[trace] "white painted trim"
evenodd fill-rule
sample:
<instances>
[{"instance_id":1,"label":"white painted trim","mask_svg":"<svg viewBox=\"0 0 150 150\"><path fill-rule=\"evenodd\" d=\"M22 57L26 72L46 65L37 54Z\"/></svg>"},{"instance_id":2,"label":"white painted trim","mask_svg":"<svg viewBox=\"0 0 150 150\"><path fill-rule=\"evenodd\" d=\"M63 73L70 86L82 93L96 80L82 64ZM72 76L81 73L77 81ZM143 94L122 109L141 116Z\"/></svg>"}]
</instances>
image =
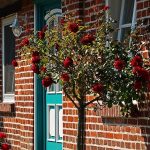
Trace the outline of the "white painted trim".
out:
<instances>
[{"instance_id":1,"label":"white painted trim","mask_svg":"<svg viewBox=\"0 0 150 150\"><path fill-rule=\"evenodd\" d=\"M56 104L55 108L56 106L55 110L56 108L56 142L61 143L63 142L63 135L62 138L61 136L62 140L59 140L59 125L58 127L59 123L59 107L62 107L62 120L63 118L63 109L62 104ZM62 125L62 133L63 131L63 123Z\"/></svg>"},{"instance_id":2,"label":"white painted trim","mask_svg":"<svg viewBox=\"0 0 150 150\"><path fill-rule=\"evenodd\" d=\"M137 0L134 0L134 6L132 20L131 29L132 31L135 27L137 14L136 12L137 8Z\"/></svg>"},{"instance_id":3,"label":"white painted trim","mask_svg":"<svg viewBox=\"0 0 150 150\"><path fill-rule=\"evenodd\" d=\"M4 31L4 27L8 25L11 25L13 22L15 18L15 15L12 15L8 17L2 19L2 77L3 91L3 102L6 103L14 103L15 101L15 97L14 99L15 95L16 94L5 94L5 89L4 84L5 86L5 81L4 66L4 60L5 62L4 55L4 37L5 39Z\"/></svg>"}]
</instances>

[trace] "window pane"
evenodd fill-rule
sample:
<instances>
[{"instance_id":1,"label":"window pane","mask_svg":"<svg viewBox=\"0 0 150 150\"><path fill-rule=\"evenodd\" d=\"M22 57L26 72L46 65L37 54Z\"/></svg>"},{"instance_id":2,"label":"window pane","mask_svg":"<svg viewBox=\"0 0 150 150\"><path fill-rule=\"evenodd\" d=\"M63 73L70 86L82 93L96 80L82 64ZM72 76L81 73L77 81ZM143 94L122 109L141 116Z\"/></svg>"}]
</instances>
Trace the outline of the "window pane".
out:
<instances>
[{"instance_id":1,"label":"window pane","mask_svg":"<svg viewBox=\"0 0 150 150\"><path fill-rule=\"evenodd\" d=\"M15 38L10 27L10 25L8 25L4 27L4 80L5 94L13 94L14 92L14 68L11 63L15 56Z\"/></svg>"},{"instance_id":2,"label":"window pane","mask_svg":"<svg viewBox=\"0 0 150 150\"><path fill-rule=\"evenodd\" d=\"M121 10L121 6L122 0L109 0L108 3L108 4L110 7L110 15L112 19L117 21L117 23L113 24L113 28L115 29L119 28L119 22ZM113 39L117 39L118 31L117 29L117 31L113 33Z\"/></svg>"},{"instance_id":3,"label":"window pane","mask_svg":"<svg viewBox=\"0 0 150 150\"><path fill-rule=\"evenodd\" d=\"M48 87L48 92L55 92L55 90L56 84L52 84L52 85Z\"/></svg>"},{"instance_id":4,"label":"window pane","mask_svg":"<svg viewBox=\"0 0 150 150\"><path fill-rule=\"evenodd\" d=\"M122 37L121 35L121 41L122 41L127 38L131 31L131 27L127 27L129 28L123 28L121 33Z\"/></svg>"},{"instance_id":5,"label":"window pane","mask_svg":"<svg viewBox=\"0 0 150 150\"><path fill-rule=\"evenodd\" d=\"M123 17L123 24L127 24L132 22L133 11L134 7L134 0L125 0L124 10Z\"/></svg>"},{"instance_id":6,"label":"window pane","mask_svg":"<svg viewBox=\"0 0 150 150\"><path fill-rule=\"evenodd\" d=\"M54 20L51 20L49 23L49 29L53 27L54 27Z\"/></svg>"},{"instance_id":7,"label":"window pane","mask_svg":"<svg viewBox=\"0 0 150 150\"><path fill-rule=\"evenodd\" d=\"M62 86L59 82L58 84L58 92L61 92L62 90Z\"/></svg>"},{"instance_id":8,"label":"window pane","mask_svg":"<svg viewBox=\"0 0 150 150\"><path fill-rule=\"evenodd\" d=\"M49 115L47 116L49 116L48 120L49 118L48 131L49 132L48 136L49 134L48 139L54 141L55 139L56 132L55 134L56 130L55 129L56 124L55 123L55 117L56 119L55 114L55 107L53 106L49 106Z\"/></svg>"}]
</instances>

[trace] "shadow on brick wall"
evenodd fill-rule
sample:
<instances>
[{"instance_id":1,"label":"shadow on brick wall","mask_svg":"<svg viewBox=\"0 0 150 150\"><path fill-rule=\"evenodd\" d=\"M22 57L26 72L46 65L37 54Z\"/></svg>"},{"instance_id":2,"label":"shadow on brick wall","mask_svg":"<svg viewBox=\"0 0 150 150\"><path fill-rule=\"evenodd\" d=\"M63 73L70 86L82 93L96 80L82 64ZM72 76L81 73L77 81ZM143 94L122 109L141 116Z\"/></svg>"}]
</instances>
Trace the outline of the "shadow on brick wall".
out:
<instances>
[{"instance_id":1,"label":"shadow on brick wall","mask_svg":"<svg viewBox=\"0 0 150 150\"><path fill-rule=\"evenodd\" d=\"M111 145L116 148L119 148L115 150L120 150L126 148L126 149L130 149L139 150L139 149L144 150L150 150L150 118L146 117L133 118L117 117L118 118L112 117L102 117L102 122L104 125L104 127L106 135L107 140L109 139L109 141L111 140ZM109 138L109 134L111 134L111 138L110 140Z\"/></svg>"}]
</instances>

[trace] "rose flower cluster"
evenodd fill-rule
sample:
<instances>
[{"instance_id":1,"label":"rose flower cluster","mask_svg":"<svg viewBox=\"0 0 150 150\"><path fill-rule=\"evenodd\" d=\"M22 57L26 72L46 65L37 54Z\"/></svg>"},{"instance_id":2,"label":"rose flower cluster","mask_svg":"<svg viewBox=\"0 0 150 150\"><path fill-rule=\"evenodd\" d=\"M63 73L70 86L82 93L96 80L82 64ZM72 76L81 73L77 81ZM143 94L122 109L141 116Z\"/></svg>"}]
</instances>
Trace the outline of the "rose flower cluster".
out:
<instances>
[{"instance_id":1,"label":"rose flower cluster","mask_svg":"<svg viewBox=\"0 0 150 150\"><path fill-rule=\"evenodd\" d=\"M141 99L140 95L150 89L150 75L149 71L145 66L142 56L139 52L141 42L137 41L140 38L132 37L135 39L131 40L131 36L130 34L122 43L113 39L113 32L115 32L114 25L113 25L116 21L111 18L107 21L103 19L109 11L109 6L106 6L94 14L99 18L95 24L91 26L89 25L83 25L81 20L76 19L66 15L63 19L60 20L60 24L56 25L49 30L46 26L40 31L37 31L37 34L28 35L29 37L22 40L21 44L23 51L27 49L30 53L31 59L31 68L34 73L38 74L42 81L42 85L45 87L49 87L54 83L61 83L63 88L67 91L68 89L68 94L73 95L78 99L80 97L83 97L82 93L87 94L93 94L98 99L102 99L105 105L113 106L113 104L118 105L124 108L124 111L128 111L132 105L132 101L136 99ZM11 63L15 66L17 66L15 60ZM126 104L123 106L122 104L123 101ZM131 41L130 45L128 42L125 41ZM130 53L133 53L131 57ZM78 97L79 92L80 93L79 97ZM135 32L133 31L131 34Z\"/></svg>"},{"instance_id":2,"label":"rose flower cluster","mask_svg":"<svg viewBox=\"0 0 150 150\"><path fill-rule=\"evenodd\" d=\"M150 79L150 75L149 71L148 71L142 67L143 62L141 56L137 55L131 59L130 64L132 67L132 71L135 77L135 80L134 85L133 85L136 90L140 90L143 88L141 87L145 87L149 90Z\"/></svg>"},{"instance_id":3,"label":"rose flower cluster","mask_svg":"<svg viewBox=\"0 0 150 150\"><path fill-rule=\"evenodd\" d=\"M9 144L6 142L6 134L2 132L0 132L0 146L1 150L9 150L10 148Z\"/></svg>"}]
</instances>

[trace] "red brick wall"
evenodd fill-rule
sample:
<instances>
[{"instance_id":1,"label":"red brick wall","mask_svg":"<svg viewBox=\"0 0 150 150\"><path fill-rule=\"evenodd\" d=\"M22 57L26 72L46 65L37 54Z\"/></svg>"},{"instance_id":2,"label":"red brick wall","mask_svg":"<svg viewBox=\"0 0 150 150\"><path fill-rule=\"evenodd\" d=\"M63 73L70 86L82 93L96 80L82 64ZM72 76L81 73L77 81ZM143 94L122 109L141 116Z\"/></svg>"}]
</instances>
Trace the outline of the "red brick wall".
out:
<instances>
[{"instance_id":1,"label":"red brick wall","mask_svg":"<svg viewBox=\"0 0 150 150\"><path fill-rule=\"evenodd\" d=\"M150 122L149 115L148 111L141 113L142 117L135 118L129 117L131 118L125 118L120 116L118 107L110 109L105 108L101 111L95 112L92 110L86 110L86 150L119 150L123 149L148 150L150 149ZM68 99L64 97L63 106L63 144L64 150L76 150L77 126L78 117L77 119L77 111L72 104ZM64 0L63 6L63 10L66 10L77 13L79 18L83 19L86 24L94 23L95 19L93 15L93 9L101 9L103 4L104 4L104 0ZM137 0L137 13L138 19L149 18L150 18L150 1L148 0ZM146 47L143 52L145 53L146 57L149 57L148 47ZM78 9L76 3L83 3L83 8ZM142 27L144 28L150 25L150 19L148 19L148 23ZM148 93L147 99L150 100L150 96ZM146 104L148 109L149 111L150 105ZM78 14L77 11L81 11Z\"/></svg>"},{"instance_id":2,"label":"red brick wall","mask_svg":"<svg viewBox=\"0 0 150 150\"><path fill-rule=\"evenodd\" d=\"M11 146L12 146L12 150L18 150L22 149L31 150L33 149L34 133L34 126L33 128L34 122L34 84L33 86L34 81L33 74L30 68L30 61L25 61L25 58L19 54L19 45L22 39L23 39L25 35L24 33L18 38L16 38L16 57L19 65L15 69L15 102L13 105L5 104L5 105L1 103L0 106L0 131L4 131L7 135L7 139ZM21 9L18 13L19 17L23 15L23 17L26 13L28 17L28 23L33 30L34 24L34 8L31 0L23 0L21 5ZM0 42L2 37L0 32L0 40ZM1 32L1 22L0 24L0 30ZM24 26L25 26L24 22L22 22ZM1 55L1 49L0 51L0 57ZM0 58L0 64L1 62L1 56ZM0 71L1 73L1 69L0 67ZM0 78L0 82L1 84L1 80ZM1 86L0 87L2 90ZM0 92L1 94L1 89Z\"/></svg>"}]
</instances>

